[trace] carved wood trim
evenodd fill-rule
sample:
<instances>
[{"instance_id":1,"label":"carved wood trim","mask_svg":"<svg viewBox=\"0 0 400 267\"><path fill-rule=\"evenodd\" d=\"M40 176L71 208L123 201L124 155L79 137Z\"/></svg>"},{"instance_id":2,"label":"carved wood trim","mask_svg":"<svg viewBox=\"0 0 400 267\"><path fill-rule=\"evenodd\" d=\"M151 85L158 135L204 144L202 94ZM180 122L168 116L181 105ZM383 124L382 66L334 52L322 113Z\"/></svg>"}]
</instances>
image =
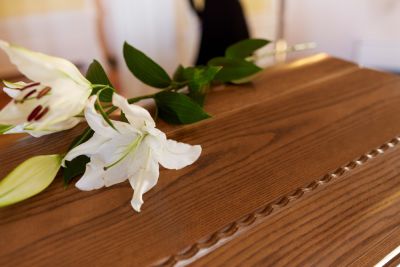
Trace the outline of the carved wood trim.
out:
<instances>
[{"instance_id":1,"label":"carved wood trim","mask_svg":"<svg viewBox=\"0 0 400 267\"><path fill-rule=\"evenodd\" d=\"M177 253L163 259L155 266L171 266L185 262L192 263L195 259L204 255L216 248L227 242L242 231L251 226L262 218L266 218L273 213L286 206L290 203L301 198L306 193L310 193L321 186L329 183L333 180L337 179L350 172L358 167L383 154L390 149L396 147L400 142L400 136L396 136L396 137L367 153L327 174L318 179L314 180L303 187L297 189L292 192L273 201L250 213L243 216L239 219L230 223L216 232L201 239Z\"/></svg>"}]
</instances>

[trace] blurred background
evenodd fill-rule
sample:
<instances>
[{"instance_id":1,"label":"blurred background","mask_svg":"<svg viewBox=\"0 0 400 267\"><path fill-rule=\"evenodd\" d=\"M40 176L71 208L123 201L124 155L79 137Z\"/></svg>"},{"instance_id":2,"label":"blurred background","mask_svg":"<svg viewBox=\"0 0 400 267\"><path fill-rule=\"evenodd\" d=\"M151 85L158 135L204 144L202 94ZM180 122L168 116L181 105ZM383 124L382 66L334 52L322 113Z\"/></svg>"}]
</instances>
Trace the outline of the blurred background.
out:
<instances>
[{"instance_id":1,"label":"blurred background","mask_svg":"<svg viewBox=\"0 0 400 267\"><path fill-rule=\"evenodd\" d=\"M285 0L109 0L0 0L0 38L32 49L71 60L84 72L95 57L108 69L113 81L129 96L142 94L148 89L129 74L122 57L122 45L125 40L145 52L163 66L171 74L180 62L188 66L206 60L207 56L218 54L221 48L231 42L248 36L273 40L283 40L289 44L308 42L315 42L318 46L312 50L290 54L289 59L322 52L358 63L364 66L400 73L400 0ZM0 53L0 79L18 79L18 73L8 60L4 53ZM274 64L274 59L270 58L264 64Z\"/></svg>"}]
</instances>

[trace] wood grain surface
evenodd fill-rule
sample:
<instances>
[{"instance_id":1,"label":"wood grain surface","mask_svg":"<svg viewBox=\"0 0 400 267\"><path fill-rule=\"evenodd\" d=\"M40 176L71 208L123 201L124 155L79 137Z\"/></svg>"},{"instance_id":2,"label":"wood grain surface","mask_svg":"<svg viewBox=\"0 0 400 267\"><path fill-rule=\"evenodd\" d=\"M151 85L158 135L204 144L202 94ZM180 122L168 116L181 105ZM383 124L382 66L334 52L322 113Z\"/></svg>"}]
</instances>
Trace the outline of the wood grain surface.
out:
<instances>
[{"instance_id":1,"label":"wood grain surface","mask_svg":"<svg viewBox=\"0 0 400 267\"><path fill-rule=\"evenodd\" d=\"M250 85L218 87L207 98L206 108L214 118L192 125L176 127L159 124L170 138L203 146L203 154L196 164L179 171L161 170L159 184L144 196L144 205L140 214L135 213L130 206L132 191L128 183L92 192L80 192L72 186L64 190L60 178L42 193L22 203L0 210L0 266L143 266L156 265L239 266L370 266L378 262L400 244L400 138L400 78L392 75L360 68L353 64L323 55L316 56L274 67L266 71ZM0 178L24 159L32 155L60 152L80 130L74 130L39 139L23 136L0 136Z\"/></svg>"}]
</instances>

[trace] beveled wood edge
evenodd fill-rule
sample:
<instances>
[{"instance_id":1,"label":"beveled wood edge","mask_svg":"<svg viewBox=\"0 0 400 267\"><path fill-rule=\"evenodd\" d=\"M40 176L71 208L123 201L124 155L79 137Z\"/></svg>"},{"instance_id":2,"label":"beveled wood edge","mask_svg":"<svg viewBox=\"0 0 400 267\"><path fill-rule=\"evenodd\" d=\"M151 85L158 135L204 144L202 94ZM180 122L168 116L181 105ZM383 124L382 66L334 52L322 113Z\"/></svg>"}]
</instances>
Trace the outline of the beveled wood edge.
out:
<instances>
[{"instance_id":1,"label":"beveled wood edge","mask_svg":"<svg viewBox=\"0 0 400 267\"><path fill-rule=\"evenodd\" d=\"M398 266L398 265L400 261L400 246L397 247L387 255L380 261L376 264L373 266L378 267L383 267Z\"/></svg>"},{"instance_id":2,"label":"beveled wood edge","mask_svg":"<svg viewBox=\"0 0 400 267\"><path fill-rule=\"evenodd\" d=\"M388 263L383 266L385 267L398 267L400 264L400 254L397 254L396 256L391 259Z\"/></svg>"},{"instance_id":3,"label":"beveled wood edge","mask_svg":"<svg viewBox=\"0 0 400 267\"><path fill-rule=\"evenodd\" d=\"M259 219L267 217L273 213L283 208L289 204L301 198L306 193L310 193L321 186L339 178L355 169L359 166L363 165L380 155L400 144L400 134L389 141L378 147L364 154L331 172L318 179L314 180L303 187L296 189L292 193L282 196L250 213L243 216L237 220L228 224L216 232L198 240L194 244L187 246L179 252L166 257L155 263L155 266L173 266L180 263L183 264L187 263L188 264L205 255L227 242L244 230L259 221Z\"/></svg>"}]
</instances>

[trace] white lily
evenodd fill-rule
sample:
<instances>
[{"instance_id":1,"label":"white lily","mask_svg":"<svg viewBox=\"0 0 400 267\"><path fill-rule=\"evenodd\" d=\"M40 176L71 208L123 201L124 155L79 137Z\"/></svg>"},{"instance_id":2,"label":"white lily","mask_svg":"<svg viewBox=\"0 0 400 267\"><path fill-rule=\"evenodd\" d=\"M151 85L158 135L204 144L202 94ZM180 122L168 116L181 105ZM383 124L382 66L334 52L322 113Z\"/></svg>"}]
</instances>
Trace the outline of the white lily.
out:
<instances>
[{"instance_id":1,"label":"white lily","mask_svg":"<svg viewBox=\"0 0 400 267\"><path fill-rule=\"evenodd\" d=\"M129 180L134 192L131 204L134 209L139 212L143 202L142 195L156 185L159 175L159 164L168 169L180 169L191 164L197 160L201 153L201 146L197 145L193 146L167 139L165 134L155 127L155 123L148 111L142 107L128 103L126 99L115 93L113 93L113 105L120 108L124 113L129 122L111 121L116 129L114 129L105 122L101 115L96 112L94 105L96 101L96 96L92 96L89 100L85 112L85 116L89 125L95 132L92 138L71 150L63 160L68 162L81 155L90 156L90 161L87 165L85 173L75 186L82 190L91 190L109 186Z\"/></svg>"},{"instance_id":2,"label":"white lily","mask_svg":"<svg viewBox=\"0 0 400 267\"><path fill-rule=\"evenodd\" d=\"M0 124L13 126L12 128L4 133L17 133L26 132L36 137L72 128L82 120L76 116L81 113L91 92L91 85L89 81L85 79L76 67L70 62L64 59L53 57L16 46L0 40L0 48L5 51L9 57L11 62L16 65L20 72L32 81L31 83L25 83L21 82L15 83L4 82L6 86L4 90L13 100L6 105L0 112Z\"/></svg>"}]
</instances>

